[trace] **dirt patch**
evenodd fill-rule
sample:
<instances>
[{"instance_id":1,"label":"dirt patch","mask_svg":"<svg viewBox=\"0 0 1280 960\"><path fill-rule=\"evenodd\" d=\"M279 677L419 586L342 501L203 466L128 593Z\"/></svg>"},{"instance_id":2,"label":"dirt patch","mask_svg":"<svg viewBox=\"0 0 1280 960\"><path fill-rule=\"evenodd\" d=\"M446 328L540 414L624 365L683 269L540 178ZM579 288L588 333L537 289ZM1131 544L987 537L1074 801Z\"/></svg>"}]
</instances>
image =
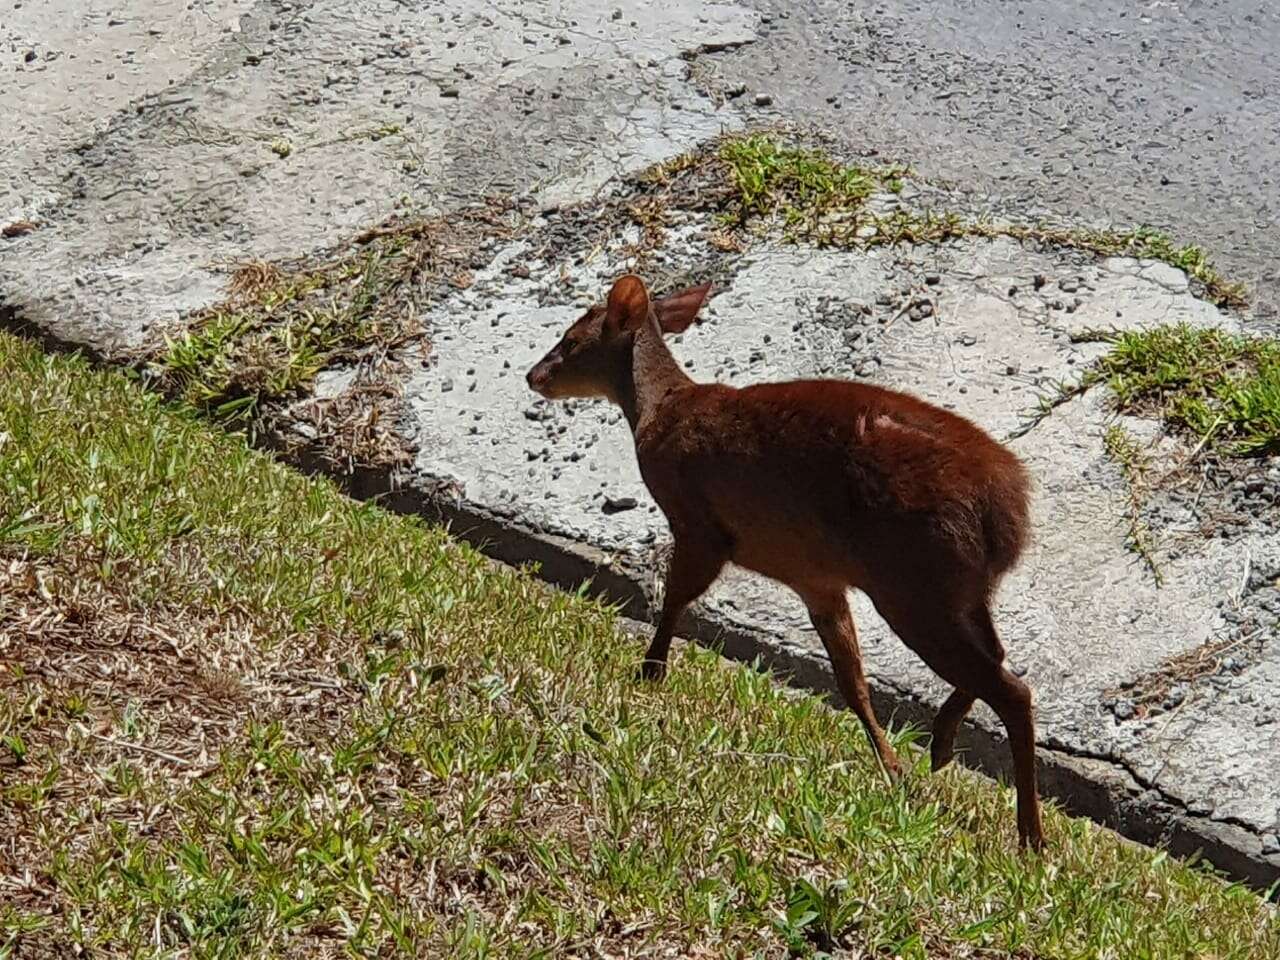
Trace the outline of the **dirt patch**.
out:
<instances>
[{"instance_id":1,"label":"dirt patch","mask_svg":"<svg viewBox=\"0 0 1280 960\"><path fill-rule=\"evenodd\" d=\"M325 669L334 665L300 642L264 647L252 616L233 605L215 612L152 597L124 564L103 578L105 558L68 550L54 559L0 556L0 832L0 888L16 907L51 915L64 908L65 890L51 881L52 855L75 857L115 824L130 824L157 835L181 833L155 792L200 779L218 768L221 749L242 740L248 727L283 722L293 738L321 741L359 699L356 689ZM165 562L179 567L199 564L199 557L177 549ZM330 656L339 656L343 647L333 644Z\"/></svg>"}]
</instances>

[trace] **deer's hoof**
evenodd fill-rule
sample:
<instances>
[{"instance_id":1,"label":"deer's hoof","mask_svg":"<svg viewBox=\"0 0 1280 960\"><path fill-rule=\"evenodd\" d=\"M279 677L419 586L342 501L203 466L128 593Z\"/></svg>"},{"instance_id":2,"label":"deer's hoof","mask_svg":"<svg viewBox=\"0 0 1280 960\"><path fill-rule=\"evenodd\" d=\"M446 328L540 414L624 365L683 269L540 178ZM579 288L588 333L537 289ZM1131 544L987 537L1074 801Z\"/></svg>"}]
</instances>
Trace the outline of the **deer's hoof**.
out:
<instances>
[{"instance_id":1,"label":"deer's hoof","mask_svg":"<svg viewBox=\"0 0 1280 960\"><path fill-rule=\"evenodd\" d=\"M931 771L935 773L939 772L951 763L954 757L954 749L949 745L944 745L940 742L935 740L931 747Z\"/></svg>"},{"instance_id":2,"label":"deer's hoof","mask_svg":"<svg viewBox=\"0 0 1280 960\"><path fill-rule=\"evenodd\" d=\"M666 672L666 663L662 661L646 659L642 662L638 672L638 679L647 682L659 682L664 679Z\"/></svg>"}]
</instances>

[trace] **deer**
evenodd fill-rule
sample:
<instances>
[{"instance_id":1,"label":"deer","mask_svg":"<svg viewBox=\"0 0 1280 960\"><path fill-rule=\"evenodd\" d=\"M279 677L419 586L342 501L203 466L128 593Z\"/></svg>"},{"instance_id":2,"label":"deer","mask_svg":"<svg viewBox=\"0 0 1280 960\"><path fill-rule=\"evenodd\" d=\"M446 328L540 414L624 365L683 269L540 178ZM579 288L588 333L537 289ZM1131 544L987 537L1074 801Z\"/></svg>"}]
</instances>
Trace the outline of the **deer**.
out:
<instances>
[{"instance_id":1,"label":"deer","mask_svg":"<svg viewBox=\"0 0 1280 960\"><path fill-rule=\"evenodd\" d=\"M661 609L638 675L646 681L664 678L671 642L685 609L709 589L730 562L778 582L798 594L829 657L838 691L859 720L886 775L899 780L904 770L874 711L848 598L850 589L864 592L891 630L952 689L934 717L929 758L934 772L952 762L957 731L977 699L989 704L1007 731L1016 789L1019 848L1043 849L1044 839L1037 785L1033 693L1005 664L1005 649L991 618L992 593L1028 542L1030 475L1019 457L970 420L909 394L857 381L814 379L735 386L693 381L663 339L687 331L712 289L708 283L652 299L641 277L629 274L614 281L605 302L588 308L527 374L528 387L546 399L599 398L618 406L631 428L641 478L668 522L673 540Z\"/></svg>"}]
</instances>

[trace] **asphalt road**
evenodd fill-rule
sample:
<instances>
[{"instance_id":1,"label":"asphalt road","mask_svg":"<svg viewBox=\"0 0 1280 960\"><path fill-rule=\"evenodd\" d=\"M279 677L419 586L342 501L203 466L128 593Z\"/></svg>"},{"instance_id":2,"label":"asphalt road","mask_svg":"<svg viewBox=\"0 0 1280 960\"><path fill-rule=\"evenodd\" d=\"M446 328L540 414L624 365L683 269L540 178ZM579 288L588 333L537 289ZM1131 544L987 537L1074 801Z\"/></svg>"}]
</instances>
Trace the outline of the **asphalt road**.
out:
<instances>
[{"instance_id":1,"label":"asphalt road","mask_svg":"<svg viewBox=\"0 0 1280 960\"><path fill-rule=\"evenodd\" d=\"M922 173L962 184L990 205L1065 219L1150 224L1205 247L1226 270L1255 288L1259 316L1280 319L1280 267L1274 254L1280 224L1280 5L1259 0L897 0L863 3L846 0L744 0L767 17L754 42L698 58L729 85L769 95L778 115L812 120L858 144L907 161ZM61 0L0 1L0 85L16 90L14 125L0 132L0 147L15 136L1 160L0 216L17 214L41 181L39 155L82 139L94 125L145 92L194 70L207 48L227 38L236 14L286 19L297 15L288 0L142 0L77 4L74 18ZM691 31L685 14L703 15L697 3L680 2L663 14L671 32ZM562 3L529 3L524 8L525 30L558 13ZM497 4L454 4L474 17L514 13ZM369 0L365 17L389 19L378 0ZM558 110L555 123L574 124L572 111ZM636 68L619 62L619 81Z\"/></svg>"},{"instance_id":2,"label":"asphalt road","mask_svg":"<svg viewBox=\"0 0 1280 960\"><path fill-rule=\"evenodd\" d=\"M1260 318L1280 315L1280 173L1280 5L1248 0L1077 0L918 0L911 2L852 3L847 0L767 4L773 17L760 41L715 58L725 80L771 94L780 113L807 116L842 132L850 141L911 162L920 172L960 183L1000 205L1072 219L1151 224L1207 249L1224 269L1253 286Z\"/></svg>"}]
</instances>

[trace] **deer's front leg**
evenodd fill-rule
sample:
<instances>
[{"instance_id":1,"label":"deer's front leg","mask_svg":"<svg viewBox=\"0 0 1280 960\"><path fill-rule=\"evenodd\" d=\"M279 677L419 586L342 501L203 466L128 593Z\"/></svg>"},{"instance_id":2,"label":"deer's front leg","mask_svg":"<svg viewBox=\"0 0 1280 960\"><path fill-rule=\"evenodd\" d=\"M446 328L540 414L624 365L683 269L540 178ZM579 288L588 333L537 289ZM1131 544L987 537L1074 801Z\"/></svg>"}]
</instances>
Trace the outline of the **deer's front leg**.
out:
<instances>
[{"instance_id":1,"label":"deer's front leg","mask_svg":"<svg viewBox=\"0 0 1280 960\"><path fill-rule=\"evenodd\" d=\"M641 665L640 676L643 680L658 681L664 677L670 644L680 617L688 605L704 593L716 579L728 559L727 552L718 538L685 534L676 536L672 559L666 580L663 607L653 639Z\"/></svg>"}]
</instances>

